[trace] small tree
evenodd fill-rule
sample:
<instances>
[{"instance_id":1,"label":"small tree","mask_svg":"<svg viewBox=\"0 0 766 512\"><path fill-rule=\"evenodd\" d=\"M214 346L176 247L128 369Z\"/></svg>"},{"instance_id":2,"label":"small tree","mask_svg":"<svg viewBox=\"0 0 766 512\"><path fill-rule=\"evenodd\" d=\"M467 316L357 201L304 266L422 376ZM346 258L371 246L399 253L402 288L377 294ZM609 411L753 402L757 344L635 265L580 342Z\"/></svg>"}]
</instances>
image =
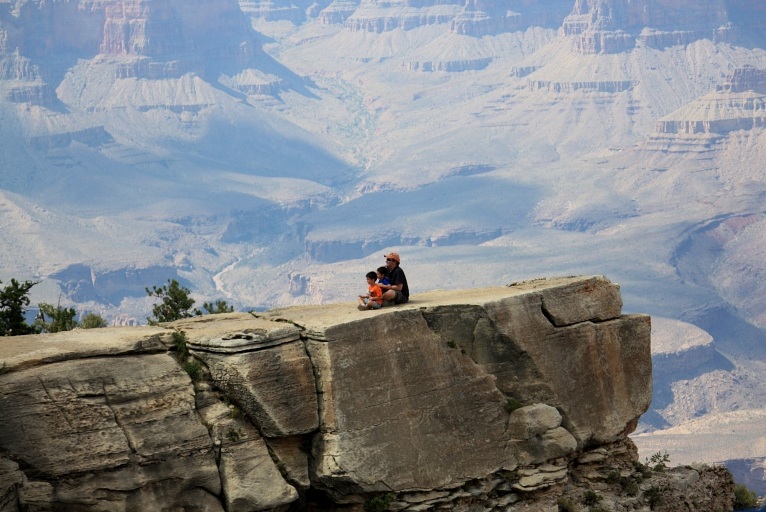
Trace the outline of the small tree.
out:
<instances>
[{"instance_id":1,"label":"small tree","mask_svg":"<svg viewBox=\"0 0 766 512\"><path fill-rule=\"evenodd\" d=\"M67 308L59 306L54 306L47 303L39 303L40 315L35 323L41 332L48 333L53 333L71 330L78 326L78 322L74 319L77 314L75 309L71 307Z\"/></svg>"},{"instance_id":2,"label":"small tree","mask_svg":"<svg viewBox=\"0 0 766 512\"><path fill-rule=\"evenodd\" d=\"M11 279L10 284L0 290L0 335L5 336L11 336L35 333L35 329L26 322L25 316L26 308L30 302L28 295L32 286L38 284L38 282L27 281L20 283L15 279Z\"/></svg>"},{"instance_id":3,"label":"small tree","mask_svg":"<svg viewBox=\"0 0 766 512\"><path fill-rule=\"evenodd\" d=\"M81 316L80 323L80 327L84 329L99 328L107 327L108 324L106 320L97 313L90 312L86 314Z\"/></svg>"},{"instance_id":4,"label":"small tree","mask_svg":"<svg viewBox=\"0 0 766 512\"><path fill-rule=\"evenodd\" d=\"M749 489L743 484L735 484L734 493L735 497L734 510L743 510L753 508L758 505L758 499L757 494Z\"/></svg>"},{"instance_id":5,"label":"small tree","mask_svg":"<svg viewBox=\"0 0 766 512\"><path fill-rule=\"evenodd\" d=\"M154 305L152 310L153 318L146 317L150 325L156 325L162 322L169 322L202 314L198 309L192 309L195 302L189 295L191 291L187 288L182 286L174 279L168 279L168 283L159 288L154 285L151 290L145 287L147 295L161 299L161 303Z\"/></svg>"},{"instance_id":6,"label":"small tree","mask_svg":"<svg viewBox=\"0 0 766 512\"><path fill-rule=\"evenodd\" d=\"M229 313L234 312L234 307L227 304L226 300L216 300L214 303L206 302L203 304L203 308L208 314Z\"/></svg>"}]
</instances>

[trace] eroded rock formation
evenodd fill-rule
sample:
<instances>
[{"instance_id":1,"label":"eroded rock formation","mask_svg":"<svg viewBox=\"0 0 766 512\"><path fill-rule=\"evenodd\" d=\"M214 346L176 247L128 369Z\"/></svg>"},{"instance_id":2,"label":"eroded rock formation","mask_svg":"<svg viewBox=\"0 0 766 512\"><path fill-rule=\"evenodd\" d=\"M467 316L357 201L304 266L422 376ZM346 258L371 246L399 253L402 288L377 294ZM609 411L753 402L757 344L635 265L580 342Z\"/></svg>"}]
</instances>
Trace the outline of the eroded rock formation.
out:
<instances>
[{"instance_id":1,"label":"eroded rock formation","mask_svg":"<svg viewBox=\"0 0 766 512\"><path fill-rule=\"evenodd\" d=\"M346 29L354 31L364 31L380 33L397 29L408 30L428 25L445 24L451 32L477 37L505 32L522 31L531 26L558 27L562 20L571 10L571 2L558 0L545 2L526 1L470 0L395 0L388 2L378 2L370 0L336 0L320 13L320 19L326 23L343 23Z\"/></svg>"},{"instance_id":2,"label":"eroded rock formation","mask_svg":"<svg viewBox=\"0 0 766 512\"><path fill-rule=\"evenodd\" d=\"M725 40L731 39L730 17L725 0L692 0L672 3L658 0L576 0L572 13L565 20L560 30L560 35L573 36L577 50L584 54L601 53L616 53L632 49L638 41L647 46L662 48L671 45L687 44L702 38Z\"/></svg>"},{"instance_id":3,"label":"eroded rock formation","mask_svg":"<svg viewBox=\"0 0 766 512\"><path fill-rule=\"evenodd\" d=\"M234 75L256 66L255 59L262 53L246 17L236 0L214 2L165 0L66 0L55 2L35 0L20 0L0 4L0 80L8 82L6 96L12 101L50 106L54 104L54 90L65 73L79 59L94 59L109 63L114 79L137 78L159 79L178 78L188 73L218 78L219 72Z\"/></svg>"},{"instance_id":4,"label":"eroded rock formation","mask_svg":"<svg viewBox=\"0 0 766 512\"><path fill-rule=\"evenodd\" d=\"M650 321L646 315L622 315L619 287L601 276L530 281L496 288L421 294L406 305L361 313L351 304L295 307L258 314L238 313L193 318L158 327L100 329L15 338L0 345L0 407L4 420L0 424L0 503L4 510L57 509L100 510L360 510L373 500L397 510L470 510L525 511L556 510L557 503L582 502L585 490L597 491L621 510L644 510L652 494L629 434L651 401ZM664 502L676 507L686 492L693 492L696 504L683 510L731 509L733 482L726 470L704 467L661 474Z\"/></svg>"},{"instance_id":5,"label":"eroded rock formation","mask_svg":"<svg viewBox=\"0 0 766 512\"><path fill-rule=\"evenodd\" d=\"M766 127L766 70L748 66L736 70L728 76L725 83L718 87L716 91L709 93L658 121L656 130L659 134L704 135L712 134L723 135L736 130L751 130L755 128Z\"/></svg>"}]
</instances>

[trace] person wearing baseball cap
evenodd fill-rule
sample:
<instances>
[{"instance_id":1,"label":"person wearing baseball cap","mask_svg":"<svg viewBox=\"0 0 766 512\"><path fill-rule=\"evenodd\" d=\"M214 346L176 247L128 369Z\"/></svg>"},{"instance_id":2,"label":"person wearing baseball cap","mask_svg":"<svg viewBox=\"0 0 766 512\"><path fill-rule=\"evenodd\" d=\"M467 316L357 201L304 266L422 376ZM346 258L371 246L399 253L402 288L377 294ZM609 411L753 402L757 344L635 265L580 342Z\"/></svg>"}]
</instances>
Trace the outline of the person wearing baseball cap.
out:
<instances>
[{"instance_id":1,"label":"person wearing baseball cap","mask_svg":"<svg viewBox=\"0 0 766 512\"><path fill-rule=\"evenodd\" d=\"M384 306L386 302L397 304L402 304L408 302L409 298L409 290L406 277L404 272L400 266L401 259L397 253L393 252L385 255L388 272L387 276L390 284L379 284L383 291Z\"/></svg>"}]
</instances>

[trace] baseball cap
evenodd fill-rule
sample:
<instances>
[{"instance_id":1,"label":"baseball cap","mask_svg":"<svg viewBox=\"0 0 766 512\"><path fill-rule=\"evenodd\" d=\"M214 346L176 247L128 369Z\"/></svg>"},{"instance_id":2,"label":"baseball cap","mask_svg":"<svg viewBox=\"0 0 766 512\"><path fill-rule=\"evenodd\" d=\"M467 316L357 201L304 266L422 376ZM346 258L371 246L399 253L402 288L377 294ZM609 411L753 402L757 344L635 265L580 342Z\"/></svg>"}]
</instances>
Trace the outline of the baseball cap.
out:
<instances>
[{"instance_id":1,"label":"baseball cap","mask_svg":"<svg viewBox=\"0 0 766 512\"><path fill-rule=\"evenodd\" d=\"M396 253L393 252L384 256L387 259L392 259L396 261L398 263L400 263L400 256Z\"/></svg>"}]
</instances>

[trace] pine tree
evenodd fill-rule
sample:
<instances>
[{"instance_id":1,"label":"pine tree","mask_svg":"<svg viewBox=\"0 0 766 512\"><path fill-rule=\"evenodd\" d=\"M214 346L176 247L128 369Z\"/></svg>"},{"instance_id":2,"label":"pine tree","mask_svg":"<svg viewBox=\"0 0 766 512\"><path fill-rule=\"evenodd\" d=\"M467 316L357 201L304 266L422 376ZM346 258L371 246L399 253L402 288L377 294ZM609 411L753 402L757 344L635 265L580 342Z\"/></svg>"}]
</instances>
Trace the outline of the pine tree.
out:
<instances>
[{"instance_id":1,"label":"pine tree","mask_svg":"<svg viewBox=\"0 0 766 512\"><path fill-rule=\"evenodd\" d=\"M11 279L10 284L0 290L0 335L5 336L11 336L27 334L31 334L35 332L34 327L27 324L25 317L26 309L30 302L28 295L32 286L38 284L38 282L27 281L20 283L15 279Z\"/></svg>"},{"instance_id":2,"label":"pine tree","mask_svg":"<svg viewBox=\"0 0 766 512\"><path fill-rule=\"evenodd\" d=\"M168 283L159 287L153 286L151 290L149 288L145 288L147 295L161 299L160 303L154 305L152 311L153 317L146 317L150 325L156 325L162 322L169 322L202 314L200 310L196 309L192 309L195 302L189 295L191 291L187 288L182 286L174 279L168 279Z\"/></svg>"}]
</instances>

